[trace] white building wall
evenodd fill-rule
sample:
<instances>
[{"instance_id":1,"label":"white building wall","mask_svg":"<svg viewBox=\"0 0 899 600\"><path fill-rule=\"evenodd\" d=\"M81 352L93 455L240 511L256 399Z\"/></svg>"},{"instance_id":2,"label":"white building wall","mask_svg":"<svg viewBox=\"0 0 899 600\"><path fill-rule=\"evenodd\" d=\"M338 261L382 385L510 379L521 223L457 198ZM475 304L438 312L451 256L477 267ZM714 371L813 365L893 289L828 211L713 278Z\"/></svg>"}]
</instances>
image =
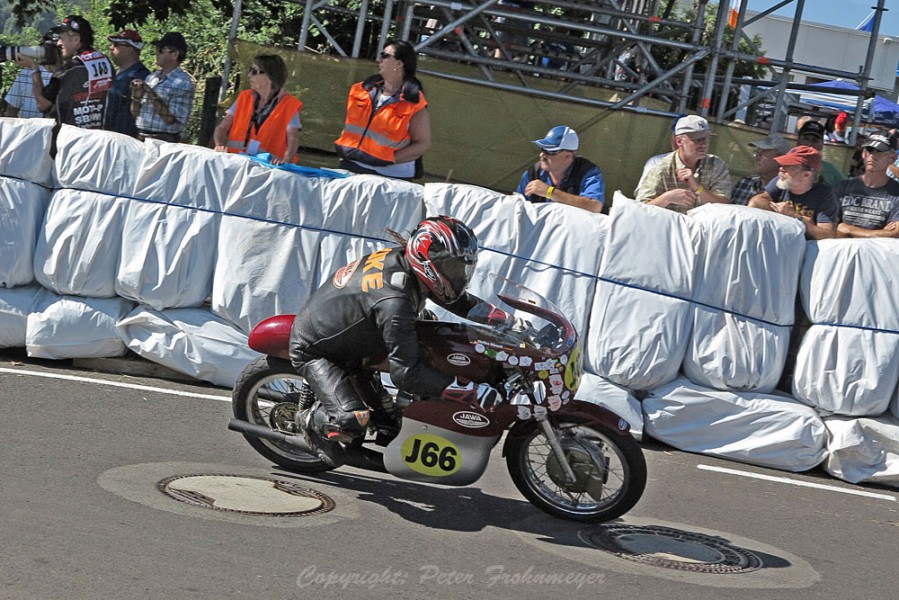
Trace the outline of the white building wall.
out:
<instances>
[{"instance_id":1,"label":"white building wall","mask_svg":"<svg viewBox=\"0 0 899 600\"><path fill-rule=\"evenodd\" d=\"M794 62L856 73L863 69L868 49L870 33L810 22L801 22L793 55ZM744 31L750 36L760 35L767 58L785 60L793 19L770 15L745 27ZM896 83L897 67L899 63L899 39L881 35L874 56L869 87L892 94ZM811 83L832 78L798 71L794 72L796 82L805 83L808 76L812 78ZM747 12L748 17L758 13Z\"/></svg>"}]
</instances>

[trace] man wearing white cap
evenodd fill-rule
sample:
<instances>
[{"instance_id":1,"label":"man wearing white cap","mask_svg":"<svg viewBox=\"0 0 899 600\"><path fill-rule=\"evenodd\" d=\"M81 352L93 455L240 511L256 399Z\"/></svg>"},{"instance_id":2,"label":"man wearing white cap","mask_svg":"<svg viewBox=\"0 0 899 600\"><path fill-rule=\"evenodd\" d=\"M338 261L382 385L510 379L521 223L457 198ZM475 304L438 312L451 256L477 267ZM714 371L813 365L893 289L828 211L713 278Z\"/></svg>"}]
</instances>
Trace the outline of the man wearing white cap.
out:
<instances>
[{"instance_id":1,"label":"man wearing white cap","mask_svg":"<svg viewBox=\"0 0 899 600\"><path fill-rule=\"evenodd\" d=\"M899 183L888 177L887 170L897 156L897 137L885 131L878 131L869 136L862 147L862 153L865 169L862 175L841 182L834 187L834 193L840 208L840 222L837 228L837 237L882 237L899 238Z\"/></svg>"},{"instance_id":2,"label":"man wearing white cap","mask_svg":"<svg viewBox=\"0 0 899 600\"><path fill-rule=\"evenodd\" d=\"M136 79L144 80L151 73L140 60L140 54L144 44L142 38L138 32L133 30L123 30L118 33L106 37L111 42L110 57L118 69L114 79L112 88L108 95L105 129L132 136L137 138L137 130L134 117L131 112L130 107L132 98L131 89L131 82Z\"/></svg>"},{"instance_id":3,"label":"man wearing white cap","mask_svg":"<svg viewBox=\"0 0 899 600\"><path fill-rule=\"evenodd\" d=\"M683 213L692 208L707 203L729 203L732 187L728 166L721 158L707 153L710 133L707 120L696 115L689 115L679 119L675 128L675 142L677 149L665 157L649 173L637 191L637 200Z\"/></svg>"},{"instance_id":4,"label":"man wearing white cap","mask_svg":"<svg viewBox=\"0 0 899 600\"><path fill-rule=\"evenodd\" d=\"M790 143L780 135L772 134L763 139L748 143L750 147L754 148L754 170L755 174L741 178L734 186L731 198L732 204L746 205L753 196L760 194L771 180L778 176L780 166L775 159L787 153L790 149Z\"/></svg>"},{"instance_id":5,"label":"man wearing white cap","mask_svg":"<svg viewBox=\"0 0 899 600\"><path fill-rule=\"evenodd\" d=\"M565 204L598 213L602 212L604 201L604 180L601 171L594 163L577 155L579 140L577 133L570 127L560 125L551 129L544 138L532 142L540 148L539 161L524 173L516 191L532 202L555 202Z\"/></svg>"}]
</instances>

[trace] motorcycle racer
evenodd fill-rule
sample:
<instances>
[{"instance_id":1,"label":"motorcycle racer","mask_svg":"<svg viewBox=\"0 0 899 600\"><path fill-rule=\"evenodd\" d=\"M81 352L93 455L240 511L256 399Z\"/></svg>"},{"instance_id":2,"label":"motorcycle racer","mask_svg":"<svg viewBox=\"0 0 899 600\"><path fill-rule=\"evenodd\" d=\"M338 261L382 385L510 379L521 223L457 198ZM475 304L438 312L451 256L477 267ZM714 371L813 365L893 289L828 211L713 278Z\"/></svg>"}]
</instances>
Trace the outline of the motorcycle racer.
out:
<instances>
[{"instance_id":1,"label":"motorcycle racer","mask_svg":"<svg viewBox=\"0 0 899 600\"><path fill-rule=\"evenodd\" d=\"M297 414L297 423L310 445L324 462L338 463L339 443L348 443L364 435L371 414L363 398L371 395L372 375L362 367L364 359L387 355L391 379L400 390L418 396L439 396L478 399L478 389L470 382L461 383L427 363L420 350L415 322L427 299L462 317L483 301L465 291L477 263L478 244L474 232L462 222L446 215L422 220L403 245L378 250L341 268L311 296L295 318L290 335L290 355L292 364L311 387L320 403ZM502 310L492 307L487 322L516 320Z\"/></svg>"}]
</instances>

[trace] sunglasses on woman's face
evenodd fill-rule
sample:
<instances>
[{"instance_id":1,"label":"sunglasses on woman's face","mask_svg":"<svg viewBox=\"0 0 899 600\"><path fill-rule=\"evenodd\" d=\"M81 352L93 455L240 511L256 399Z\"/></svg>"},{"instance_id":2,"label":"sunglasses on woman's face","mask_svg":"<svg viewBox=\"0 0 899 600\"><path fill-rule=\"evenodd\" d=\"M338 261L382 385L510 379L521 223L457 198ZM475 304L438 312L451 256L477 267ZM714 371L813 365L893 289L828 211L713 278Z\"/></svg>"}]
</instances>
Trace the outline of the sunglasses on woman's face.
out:
<instances>
[{"instance_id":1,"label":"sunglasses on woman's face","mask_svg":"<svg viewBox=\"0 0 899 600\"><path fill-rule=\"evenodd\" d=\"M387 52L381 52L380 54L380 58L382 59L393 58L395 59L397 57L393 54L391 54Z\"/></svg>"}]
</instances>

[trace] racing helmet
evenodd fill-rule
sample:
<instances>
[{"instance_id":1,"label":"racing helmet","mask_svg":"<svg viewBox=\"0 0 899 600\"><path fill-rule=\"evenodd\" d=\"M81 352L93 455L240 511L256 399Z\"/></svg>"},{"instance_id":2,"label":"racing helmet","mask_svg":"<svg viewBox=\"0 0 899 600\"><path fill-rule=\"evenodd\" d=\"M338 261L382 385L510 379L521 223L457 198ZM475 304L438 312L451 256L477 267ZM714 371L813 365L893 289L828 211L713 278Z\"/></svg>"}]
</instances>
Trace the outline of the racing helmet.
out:
<instances>
[{"instance_id":1,"label":"racing helmet","mask_svg":"<svg viewBox=\"0 0 899 600\"><path fill-rule=\"evenodd\" d=\"M466 287L474 271L477 261L478 243L474 232L466 225L460 221L448 216L427 217L420 222L409 238L406 244L406 257L415 274L431 293L436 300L443 303L449 303L457 299Z\"/></svg>"}]
</instances>

